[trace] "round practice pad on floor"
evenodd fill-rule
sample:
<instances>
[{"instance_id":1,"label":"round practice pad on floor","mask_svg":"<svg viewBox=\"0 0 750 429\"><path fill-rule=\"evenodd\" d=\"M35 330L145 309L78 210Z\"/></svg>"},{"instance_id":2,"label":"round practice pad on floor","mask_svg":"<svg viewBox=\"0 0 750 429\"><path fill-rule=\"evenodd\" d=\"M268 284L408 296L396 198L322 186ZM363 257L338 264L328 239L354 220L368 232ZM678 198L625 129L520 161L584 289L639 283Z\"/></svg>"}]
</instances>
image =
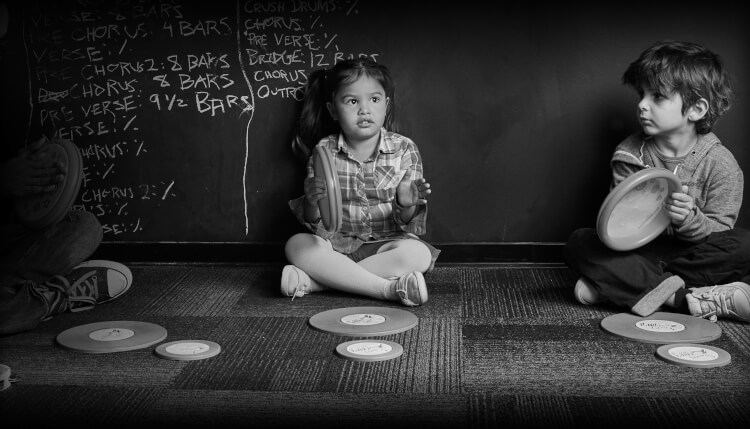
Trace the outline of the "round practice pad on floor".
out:
<instances>
[{"instance_id":1,"label":"round practice pad on floor","mask_svg":"<svg viewBox=\"0 0 750 429\"><path fill-rule=\"evenodd\" d=\"M642 317L628 313L621 313L606 317L601 322L601 327L610 333L635 340L640 342L660 344L691 343L701 343L711 341L719 338L722 332L720 327L714 323L702 318L676 313L656 312L647 317Z\"/></svg>"},{"instance_id":2,"label":"round practice pad on floor","mask_svg":"<svg viewBox=\"0 0 750 429\"><path fill-rule=\"evenodd\" d=\"M132 321L107 321L83 325L71 328L59 334L56 339L61 346L77 351L88 353L107 353L134 350L144 348L164 340L167 335L166 329L158 325L146 322Z\"/></svg>"},{"instance_id":3,"label":"round practice pad on floor","mask_svg":"<svg viewBox=\"0 0 750 429\"><path fill-rule=\"evenodd\" d=\"M161 358L173 360L197 360L209 358L218 355L221 350L220 346L214 342L202 340L181 340L158 345L154 352Z\"/></svg>"},{"instance_id":4,"label":"round practice pad on floor","mask_svg":"<svg viewBox=\"0 0 750 429\"><path fill-rule=\"evenodd\" d=\"M340 229L342 220L342 200L338 176L331 154L327 147L321 146L315 146L313 153L313 166L315 176L324 178L326 184L327 196L319 200L318 204L320 211L322 222L328 232L335 232Z\"/></svg>"},{"instance_id":5,"label":"round practice pad on floor","mask_svg":"<svg viewBox=\"0 0 750 429\"><path fill-rule=\"evenodd\" d=\"M6 366L7 365L0 364L0 391L8 389L11 385L11 371L10 367Z\"/></svg>"},{"instance_id":6,"label":"round practice pad on floor","mask_svg":"<svg viewBox=\"0 0 750 429\"><path fill-rule=\"evenodd\" d=\"M361 340L347 342L340 344L336 347L336 352L342 357L355 361L380 361L392 359L401 356L403 352L403 347L397 343L389 341Z\"/></svg>"},{"instance_id":7,"label":"round practice pad on floor","mask_svg":"<svg viewBox=\"0 0 750 429\"><path fill-rule=\"evenodd\" d=\"M678 343L680 344L673 344L663 345L658 348L656 352L656 356L670 363L682 366L693 367L718 367L727 365L731 362L731 358L730 354L722 349L716 347L705 345Z\"/></svg>"},{"instance_id":8,"label":"round practice pad on floor","mask_svg":"<svg viewBox=\"0 0 750 429\"><path fill-rule=\"evenodd\" d=\"M621 182L608 194L600 208L597 219L597 232L599 237L605 245L612 249L621 251L634 249L643 246L661 234L670 223L670 219L664 208L664 203L670 194L676 191L681 191L681 183L675 174L665 168L647 168L631 175Z\"/></svg>"},{"instance_id":9,"label":"round practice pad on floor","mask_svg":"<svg viewBox=\"0 0 750 429\"><path fill-rule=\"evenodd\" d=\"M40 229L58 222L70 211L79 191L83 176L83 168L82 157L78 148L68 140L55 140L47 144L43 159L46 164L51 164L55 162L60 162L68 169L62 182L58 183L53 191L40 194L19 197L14 200L15 212L20 222L32 229Z\"/></svg>"},{"instance_id":10,"label":"round practice pad on floor","mask_svg":"<svg viewBox=\"0 0 750 429\"><path fill-rule=\"evenodd\" d=\"M314 315L309 320L310 325L317 330L344 336L375 336L395 334L412 328L417 325L418 319L413 313L399 309L384 307L349 307L325 311Z\"/></svg>"}]
</instances>

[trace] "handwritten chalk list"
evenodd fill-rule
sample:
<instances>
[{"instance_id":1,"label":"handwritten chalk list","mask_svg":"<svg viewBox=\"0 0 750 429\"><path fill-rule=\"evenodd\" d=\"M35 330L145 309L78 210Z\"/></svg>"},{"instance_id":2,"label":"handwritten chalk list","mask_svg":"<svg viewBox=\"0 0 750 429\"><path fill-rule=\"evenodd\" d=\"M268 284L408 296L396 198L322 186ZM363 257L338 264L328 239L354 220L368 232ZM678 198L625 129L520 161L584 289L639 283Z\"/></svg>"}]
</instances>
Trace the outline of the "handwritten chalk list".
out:
<instances>
[{"instance_id":1,"label":"handwritten chalk list","mask_svg":"<svg viewBox=\"0 0 750 429\"><path fill-rule=\"evenodd\" d=\"M304 87L311 70L331 66L339 59L362 55L378 59L380 52L359 52L330 23L360 19L358 1L239 1L206 5L193 2L133 1L54 2L24 10L24 36L29 74L29 102L32 106L31 130L54 130L57 137L70 140L80 149L84 162L84 180L75 208L94 212L103 224L106 240L200 240L209 228L227 227L227 237L248 234L248 219L254 209L248 206L247 193L259 185L247 182L248 147L268 142L251 141L249 135L253 128L268 126L252 122L256 111L275 108L279 103L297 103L304 97ZM290 128L295 117L277 118ZM187 226L181 230L173 226L182 223Z\"/></svg>"}]
</instances>

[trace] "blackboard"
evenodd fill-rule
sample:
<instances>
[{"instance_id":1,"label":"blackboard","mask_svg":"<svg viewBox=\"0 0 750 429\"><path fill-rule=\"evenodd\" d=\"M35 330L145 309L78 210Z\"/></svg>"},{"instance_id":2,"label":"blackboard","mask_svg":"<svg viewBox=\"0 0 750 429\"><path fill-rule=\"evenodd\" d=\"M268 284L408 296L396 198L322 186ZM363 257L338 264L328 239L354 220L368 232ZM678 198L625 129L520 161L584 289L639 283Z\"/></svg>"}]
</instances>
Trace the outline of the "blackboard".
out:
<instances>
[{"instance_id":1,"label":"blackboard","mask_svg":"<svg viewBox=\"0 0 750 429\"><path fill-rule=\"evenodd\" d=\"M563 242L575 227L592 226L609 182L608 159L615 144L635 129L635 95L620 83L621 74L638 53L655 40L666 38L698 41L719 52L736 78L735 87L741 96L748 84L748 31L737 6L715 4L722 19L709 19L689 7L666 3L649 6L649 13L630 8L526 5L444 4L350 0L236 1L84 1L9 2L10 24L2 45L3 145L10 139L31 140L49 128L78 145L84 158L85 178L76 208L94 212L105 227L105 242L281 242L300 229L286 203L302 193L303 166L289 148L305 80L313 69L330 66L339 58L367 55L390 66L395 78L400 131L417 141L424 159L426 174L433 186L427 238L437 243L511 242ZM746 171L750 171L750 153L746 103L741 97L715 130ZM743 209L738 225L750 228L750 210Z\"/></svg>"}]
</instances>

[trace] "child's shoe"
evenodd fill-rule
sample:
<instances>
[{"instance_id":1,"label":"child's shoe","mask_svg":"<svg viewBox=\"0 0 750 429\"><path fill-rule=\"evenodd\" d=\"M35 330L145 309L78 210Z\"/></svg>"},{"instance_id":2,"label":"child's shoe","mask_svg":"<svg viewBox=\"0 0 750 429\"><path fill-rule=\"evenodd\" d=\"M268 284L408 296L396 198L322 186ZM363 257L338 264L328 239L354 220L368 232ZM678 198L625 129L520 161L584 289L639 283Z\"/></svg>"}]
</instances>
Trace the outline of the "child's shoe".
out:
<instances>
[{"instance_id":1,"label":"child's shoe","mask_svg":"<svg viewBox=\"0 0 750 429\"><path fill-rule=\"evenodd\" d=\"M395 292L404 305L412 307L422 305L426 303L428 299L426 284L422 273L417 271L410 273L408 273L398 278L395 288Z\"/></svg>"},{"instance_id":2,"label":"child's shoe","mask_svg":"<svg viewBox=\"0 0 750 429\"><path fill-rule=\"evenodd\" d=\"M281 291L282 295L292 297L292 301L296 297L301 297L311 292L311 279L304 271L293 265L287 265L282 269L281 286Z\"/></svg>"},{"instance_id":3,"label":"child's shoe","mask_svg":"<svg viewBox=\"0 0 750 429\"><path fill-rule=\"evenodd\" d=\"M125 265L116 262L104 260L92 260L81 263L77 266L67 275L63 277L67 283L68 307L71 312L77 312L89 310L98 304L110 301L124 294L132 284L132 273Z\"/></svg>"},{"instance_id":4,"label":"child's shoe","mask_svg":"<svg viewBox=\"0 0 750 429\"><path fill-rule=\"evenodd\" d=\"M724 317L746 322L750 322L750 285L742 282L734 282L729 284L694 288L690 288L690 292L686 296L689 309L692 316L707 318L714 323L718 317Z\"/></svg>"},{"instance_id":5,"label":"child's shoe","mask_svg":"<svg viewBox=\"0 0 750 429\"><path fill-rule=\"evenodd\" d=\"M597 285L584 277L580 277L576 283L574 290L574 296L579 303L586 305L594 305L606 302L606 298L601 293Z\"/></svg>"}]
</instances>

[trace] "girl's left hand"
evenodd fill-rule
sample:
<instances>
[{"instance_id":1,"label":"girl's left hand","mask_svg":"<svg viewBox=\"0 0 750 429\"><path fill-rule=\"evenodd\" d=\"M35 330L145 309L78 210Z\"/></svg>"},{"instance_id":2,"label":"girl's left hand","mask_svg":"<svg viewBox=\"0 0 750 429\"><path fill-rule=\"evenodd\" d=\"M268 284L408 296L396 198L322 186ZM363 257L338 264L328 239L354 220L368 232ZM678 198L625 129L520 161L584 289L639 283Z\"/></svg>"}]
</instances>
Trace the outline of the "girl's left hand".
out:
<instances>
[{"instance_id":1,"label":"girl's left hand","mask_svg":"<svg viewBox=\"0 0 750 429\"><path fill-rule=\"evenodd\" d=\"M675 192L671 194L666 205L667 212L673 224L681 225L685 220L689 214L695 207L694 198L688 194L688 187L683 185L682 188L682 192Z\"/></svg>"},{"instance_id":2,"label":"girl's left hand","mask_svg":"<svg viewBox=\"0 0 750 429\"><path fill-rule=\"evenodd\" d=\"M400 206L405 207L409 207L421 204L423 205L427 203L426 197L431 193L430 185L425 178L421 178L414 180L409 180L406 176L399 184L397 190L397 201Z\"/></svg>"}]
</instances>

